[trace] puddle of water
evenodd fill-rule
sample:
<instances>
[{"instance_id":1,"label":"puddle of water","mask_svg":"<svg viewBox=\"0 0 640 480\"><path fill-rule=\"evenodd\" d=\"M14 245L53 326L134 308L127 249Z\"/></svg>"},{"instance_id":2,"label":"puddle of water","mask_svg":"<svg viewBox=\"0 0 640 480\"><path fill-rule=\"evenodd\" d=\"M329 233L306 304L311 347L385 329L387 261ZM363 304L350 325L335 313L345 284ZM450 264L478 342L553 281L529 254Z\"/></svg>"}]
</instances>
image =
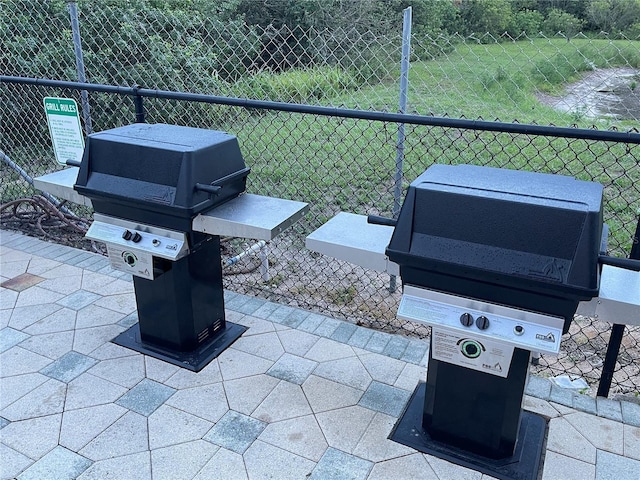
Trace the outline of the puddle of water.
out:
<instances>
[{"instance_id":1,"label":"puddle of water","mask_svg":"<svg viewBox=\"0 0 640 480\"><path fill-rule=\"evenodd\" d=\"M640 120L640 70L628 68L613 68L596 70L585 75L583 79L566 87L567 95L560 97L554 97L542 94L538 94L538 99L543 103L563 112L574 113L590 118L613 118L623 120Z\"/></svg>"}]
</instances>

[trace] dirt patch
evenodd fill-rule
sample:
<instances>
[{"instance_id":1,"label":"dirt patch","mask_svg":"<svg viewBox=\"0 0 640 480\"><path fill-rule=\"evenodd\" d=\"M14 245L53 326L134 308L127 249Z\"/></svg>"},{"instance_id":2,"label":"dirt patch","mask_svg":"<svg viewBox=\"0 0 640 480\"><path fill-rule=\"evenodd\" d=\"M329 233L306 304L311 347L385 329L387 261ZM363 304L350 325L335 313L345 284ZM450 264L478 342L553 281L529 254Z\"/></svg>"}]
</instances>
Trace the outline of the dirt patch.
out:
<instances>
[{"instance_id":1,"label":"dirt patch","mask_svg":"<svg viewBox=\"0 0 640 480\"><path fill-rule=\"evenodd\" d=\"M584 75L580 81L570 84L565 88L566 94L559 97L538 93L537 97L540 102L562 112L571 113L578 117L597 118L613 118L621 120L640 120L640 70L629 68L615 68L611 69L598 69Z\"/></svg>"}]
</instances>

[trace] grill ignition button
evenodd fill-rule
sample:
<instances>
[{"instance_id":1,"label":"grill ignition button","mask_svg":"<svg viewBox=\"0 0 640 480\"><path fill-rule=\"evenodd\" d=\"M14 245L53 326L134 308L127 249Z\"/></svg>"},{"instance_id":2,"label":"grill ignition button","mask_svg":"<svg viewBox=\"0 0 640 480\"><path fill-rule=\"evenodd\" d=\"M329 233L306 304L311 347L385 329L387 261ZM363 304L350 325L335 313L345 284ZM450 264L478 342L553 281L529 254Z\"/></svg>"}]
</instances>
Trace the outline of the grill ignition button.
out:
<instances>
[{"instance_id":1,"label":"grill ignition button","mask_svg":"<svg viewBox=\"0 0 640 480\"><path fill-rule=\"evenodd\" d=\"M524 327L520 325L518 325L514 327L514 333L517 335L522 335L524 332Z\"/></svg>"},{"instance_id":2,"label":"grill ignition button","mask_svg":"<svg viewBox=\"0 0 640 480\"><path fill-rule=\"evenodd\" d=\"M479 343L473 340L465 340L461 346L461 351L464 356L471 359L474 359L480 356L483 348Z\"/></svg>"},{"instance_id":3,"label":"grill ignition button","mask_svg":"<svg viewBox=\"0 0 640 480\"><path fill-rule=\"evenodd\" d=\"M133 253L129 252L122 252L122 257L125 263L130 266L132 267L136 265L137 259L135 255Z\"/></svg>"}]
</instances>

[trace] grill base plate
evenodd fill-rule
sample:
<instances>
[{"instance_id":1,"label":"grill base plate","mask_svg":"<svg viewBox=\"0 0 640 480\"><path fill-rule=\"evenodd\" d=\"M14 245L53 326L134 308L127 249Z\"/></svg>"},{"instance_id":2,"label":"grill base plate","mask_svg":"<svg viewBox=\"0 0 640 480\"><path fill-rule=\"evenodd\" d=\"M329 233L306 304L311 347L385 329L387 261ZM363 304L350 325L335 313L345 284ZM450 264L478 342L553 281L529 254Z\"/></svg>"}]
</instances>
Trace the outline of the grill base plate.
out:
<instances>
[{"instance_id":1,"label":"grill base plate","mask_svg":"<svg viewBox=\"0 0 640 480\"><path fill-rule=\"evenodd\" d=\"M432 439L430 435L422 428L422 421L426 390L426 383L420 382L416 388L404 412L396 424L389 437L393 441L448 461L486 474L502 480L533 480L537 479L547 426L547 422L545 418L539 415L524 411L522 412L517 444L513 455L502 459L492 459L466 451Z\"/></svg>"},{"instance_id":2,"label":"grill base plate","mask_svg":"<svg viewBox=\"0 0 640 480\"><path fill-rule=\"evenodd\" d=\"M139 323L135 324L112 340L113 343L192 371L197 372L201 370L233 343L246 331L247 327L226 321L225 329L220 332L209 341L204 343L191 351L184 352L165 348L141 341Z\"/></svg>"}]
</instances>

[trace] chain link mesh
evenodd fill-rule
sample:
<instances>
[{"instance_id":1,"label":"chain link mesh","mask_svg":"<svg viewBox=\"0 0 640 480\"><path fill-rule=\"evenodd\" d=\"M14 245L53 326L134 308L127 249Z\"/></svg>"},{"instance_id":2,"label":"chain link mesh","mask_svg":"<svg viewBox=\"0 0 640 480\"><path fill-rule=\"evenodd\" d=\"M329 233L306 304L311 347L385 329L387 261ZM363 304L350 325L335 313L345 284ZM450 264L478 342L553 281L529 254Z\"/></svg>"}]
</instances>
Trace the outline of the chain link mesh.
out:
<instances>
[{"instance_id":1,"label":"chain link mesh","mask_svg":"<svg viewBox=\"0 0 640 480\"><path fill-rule=\"evenodd\" d=\"M264 281L249 255L226 272L225 288L329 314L378 329L425 337L429 329L395 319L401 289L389 292L390 277L305 250L304 237L340 211L392 216L398 124L375 121L319 116L148 98L145 102L146 120L229 131L238 137L247 165L251 167L248 192L309 202L311 211L302 221L269 244L270 280ZM401 44L401 18L397 30L382 36L356 30L250 26L238 21L223 23L202 15L117 7L117 2L78 1L86 77L89 82L329 106L397 111ZM417 35L411 37L412 52L408 111L424 115L626 130L634 127L640 111L636 87L640 49L637 42L580 36L572 38L471 38ZM638 145L452 128L405 125L403 187L433 163L486 165L561 174L601 182L605 187L605 220L611 229L610 255L628 256L640 210L640 153ZM0 4L0 70L5 74L77 81L76 61L66 1L9 0ZM0 150L33 177L61 168L55 164L42 103L46 95L80 99L78 91L2 83L3 112L0 122ZM565 337L560 356L543 355L535 369L545 375L575 374L597 384L611 326L602 320L578 317ZM613 380L614 393L638 393L640 380L640 327L627 327ZM135 121L132 98L112 94L89 93L93 131L99 131ZM2 161L0 196L3 203L37 194L24 178ZM234 256L253 243L251 239L234 239L226 245L224 255ZM570 82L580 82L568 93L562 90ZM84 215L79 207L67 206Z\"/></svg>"}]
</instances>

